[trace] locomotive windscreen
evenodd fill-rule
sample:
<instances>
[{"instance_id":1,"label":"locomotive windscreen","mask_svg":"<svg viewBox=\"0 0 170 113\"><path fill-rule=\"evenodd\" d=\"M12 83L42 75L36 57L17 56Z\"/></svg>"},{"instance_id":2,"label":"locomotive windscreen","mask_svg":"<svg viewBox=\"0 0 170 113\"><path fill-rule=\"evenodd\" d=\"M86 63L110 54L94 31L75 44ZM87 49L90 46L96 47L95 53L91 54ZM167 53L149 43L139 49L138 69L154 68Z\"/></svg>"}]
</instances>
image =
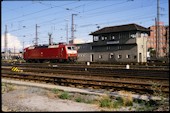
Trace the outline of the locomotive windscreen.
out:
<instances>
[{"instance_id":1,"label":"locomotive windscreen","mask_svg":"<svg viewBox=\"0 0 170 113\"><path fill-rule=\"evenodd\" d=\"M66 48L69 50L76 50L76 47L72 46Z\"/></svg>"}]
</instances>

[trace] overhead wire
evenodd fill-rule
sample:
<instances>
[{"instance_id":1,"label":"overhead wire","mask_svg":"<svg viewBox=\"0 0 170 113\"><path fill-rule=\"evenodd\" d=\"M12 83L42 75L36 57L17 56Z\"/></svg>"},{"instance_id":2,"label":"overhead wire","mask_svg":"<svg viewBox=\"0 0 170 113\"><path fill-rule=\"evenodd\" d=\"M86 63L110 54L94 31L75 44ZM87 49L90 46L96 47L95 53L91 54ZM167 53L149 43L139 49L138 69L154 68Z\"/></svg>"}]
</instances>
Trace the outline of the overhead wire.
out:
<instances>
[{"instance_id":1,"label":"overhead wire","mask_svg":"<svg viewBox=\"0 0 170 113\"><path fill-rule=\"evenodd\" d=\"M99 9L98 7L97 9ZM123 3L123 2L122 1L122 3ZM106 6L105 5L105 7L106 7ZM93 8L93 10L94 10L94 9Z\"/></svg>"},{"instance_id":2,"label":"overhead wire","mask_svg":"<svg viewBox=\"0 0 170 113\"><path fill-rule=\"evenodd\" d=\"M68 4L62 4L64 5L56 6L56 5L52 7L43 9L38 11L26 14L25 14L21 16L16 17L11 19L7 19L6 22L12 20L13 20L24 17L30 15L38 13L49 10L50 9L57 7L60 7ZM69 4L71 4L70 2ZM72 1L72 3L73 3L73 2Z\"/></svg>"},{"instance_id":3,"label":"overhead wire","mask_svg":"<svg viewBox=\"0 0 170 113\"><path fill-rule=\"evenodd\" d=\"M104 7L109 7L114 5L123 4L129 1L125 1L125 2L116 3L107 5L100 7L89 10L85 11L84 13L85 13L96 10L106 8Z\"/></svg>"},{"instance_id":4,"label":"overhead wire","mask_svg":"<svg viewBox=\"0 0 170 113\"><path fill-rule=\"evenodd\" d=\"M98 16L101 16L109 14L122 12L122 11L122 10L118 10L120 11L108 11L98 14L95 15L95 13L89 14L84 17L83 15L83 19L86 18L90 18ZM144 7L135 7L137 8L129 9L131 8L124 10L123 11L124 11L134 10L139 9ZM144 6L147 7L152 7L152 5L147 5L149 6Z\"/></svg>"},{"instance_id":5,"label":"overhead wire","mask_svg":"<svg viewBox=\"0 0 170 113\"><path fill-rule=\"evenodd\" d=\"M113 23L121 21L127 21L127 19L119 20L121 19L117 20L106 22L101 23L89 24L85 26L85 25L80 26L77 28L81 28L93 26L106 24ZM145 18L143 19L147 18L156 17L153 15L149 15L151 16L142 17L144 16L140 17L135 18L135 17L128 20L128 21L132 19L134 20L139 19L137 20L141 19Z\"/></svg>"},{"instance_id":6,"label":"overhead wire","mask_svg":"<svg viewBox=\"0 0 170 113\"><path fill-rule=\"evenodd\" d=\"M28 7L29 6L34 4L32 3L24 5L23 5L19 7L15 8L12 9L5 6L6 8L7 9L9 10L7 12L11 11L15 11L19 9Z\"/></svg>"},{"instance_id":7,"label":"overhead wire","mask_svg":"<svg viewBox=\"0 0 170 113\"><path fill-rule=\"evenodd\" d=\"M45 9L35 12L23 15L22 17L25 16L26 16L37 13L50 9L56 7L62 7L60 6L53 5L52 7ZM94 9L93 10L99 9L102 8L113 5L113 4L109 5L106 5L106 6ZM13 20L21 17L15 17L17 18L10 19ZM65 4L61 6L67 5L69 4ZM74 3L73 1L72 3L68 3L70 4ZM42 2L38 2L41 3L42 5ZM124 3L123 1L122 3ZM91 3L91 2L90 1L90 3ZM119 2L119 4L120 4L120 3ZM50 5L51 5L51 4L50 3ZM72 7L72 9L73 9L73 8ZM86 12L87 12L87 11L86 10ZM48 15L49 15L49 14L48 13ZM29 18L29 20L30 20L30 19Z\"/></svg>"},{"instance_id":8,"label":"overhead wire","mask_svg":"<svg viewBox=\"0 0 170 113\"><path fill-rule=\"evenodd\" d=\"M57 19L53 19L49 21L45 21L47 22L50 22L55 20ZM100 24L104 24L102 23L97 23ZM41 23L43 23L42 21ZM113 12L112 11L112 13L113 13ZM107 23L108 23L108 22L107 21Z\"/></svg>"},{"instance_id":9,"label":"overhead wire","mask_svg":"<svg viewBox=\"0 0 170 113\"><path fill-rule=\"evenodd\" d=\"M61 11L58 11L53 13L50 13L50 14L49 13L47 14L36 17L36 18L43 18L49 16L49 15L54 15L55 14L61 13ZM31 21L31 19L35 18L35 17L31 17L31 18L24 19L25 22L27 20L27 21ZM76 9L76 8L69 8L69 10L68 11L74 11L74 9ZM90 2L82 5L87 5L93 2ZM18 21L13 21L13 23L18 22ZM63 9L67 9L67 8L63 8ZM94 2L94 1L93 1ZM71 3L70 3L71 4ZM77 11L76 11L77 12Z\"/></svg>"},{"instance_id":10,"label":"overhead wire","mask_svg":"<svg viewBox=\"0 0 170 113\"><path fill-rule=\"evenodd\" d=\"M41 22L41 23L51 22L51 21L57 20L57 18L50 20L49 21ZM13 31L17 31L17 30L13 30L13 31L11 31L12 33ZM121 3L124 3L124 2L121 2ZM109 5L110 6L114 4ZM103 7L100 7L100 8L103 8ZM96 9L99 9L99 8L96 8ZM103 6L106 7L106 6ZM20 30L20 29L17 29ZM120 4L120 3L119 4ZM107 5L108 6L108 5ZM94 9L93 9L94 10Z\"/></svg>"}]
</instances>

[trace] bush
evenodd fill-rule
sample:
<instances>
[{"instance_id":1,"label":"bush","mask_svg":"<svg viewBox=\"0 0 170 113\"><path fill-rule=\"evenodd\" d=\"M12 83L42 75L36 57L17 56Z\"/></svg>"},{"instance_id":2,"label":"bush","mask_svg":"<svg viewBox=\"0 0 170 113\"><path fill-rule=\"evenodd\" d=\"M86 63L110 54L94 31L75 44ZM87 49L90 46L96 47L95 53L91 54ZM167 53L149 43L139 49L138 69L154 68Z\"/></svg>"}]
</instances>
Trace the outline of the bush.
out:
<instances>
[{"instance_id":1,"label":"bush","mask_svg":"<svg viewBox=\"0 0 170 113\"><path fill-rule=\"evenodd\" d=\"M76 100L75 98L76 102L85 102L85 99L79 96L78 98L77 96Z\"/></svg>"},{"instance_id":2,"label":"bush","mask_svg":"<svg viewBox=\"0 0 170 113\"><path fill-rule=\"evenodd\" d=\"M70 98L70 94L69 96L68 92L63 92L59 97L59 98L64 99L69 99Z\"/></svg>"},{"instance_id":3,"label":"bush","mask_svg":"<svg viewBox=\"0 0 170 113\"><path fill-rule=\"evenodd\" d=\"M109 96L103 96L101 100L99 100L100 106L101 107L109 107L109 108L113 107L113 103Z\"/></svg>"},{"instance_id":4,"label":"bush","mask_svg":"<svg viewBox=\"0 0 170 113\"><path fill-rule=\"evenodd\" d=\"M121 94L119 95L122 95L120 99L120 100L123 104L123 106L132 106L133 105L133 101L132 94L131 92L123 91L118 92Z\"/></svg>"}]
</instances>

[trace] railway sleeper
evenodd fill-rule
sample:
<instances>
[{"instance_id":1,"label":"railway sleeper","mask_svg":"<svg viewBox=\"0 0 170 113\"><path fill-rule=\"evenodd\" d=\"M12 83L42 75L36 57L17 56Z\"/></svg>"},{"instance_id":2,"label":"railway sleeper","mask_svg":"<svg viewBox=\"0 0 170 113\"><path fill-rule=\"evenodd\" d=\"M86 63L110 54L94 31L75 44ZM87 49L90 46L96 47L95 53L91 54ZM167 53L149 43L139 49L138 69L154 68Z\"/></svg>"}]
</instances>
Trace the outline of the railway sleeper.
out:
<instances>
[{"instance_id":1,"label":"railway sleeper","mask_svg":"<svg viewBox=\"0 0 170 113\"><path fill-rule=\"evenodd\" d=\"M71 72L65 72L67 71L64 72L60 70L61 71L51 70L45 70L47 71L43 70L39 70L39 71L36 69L35 68L34 72L38 72L37 71L41 73L48 72L53 72L53 74L69 74L67 73L74 75L89 75L87 76L91 75L89 76L93 75L91 76L97 76L101 75L102 77L103 73L98 73L100 72L96 73L92 73L94 72L90 73L89 72L87 73L88 72L85 73L73 71ZM117 77L121 78L119 77L127 77L127 73L126 75L124 75L120 73L118 74L117 72L116 74L112 73L108 73L107 76ZM23 71L28 72L33 72L33 70L31 69L26 69ZM143 75L141 76L144 78L148 78L148 76L143 77L145 76ZM133 77L135 76L133 75L128 75L128 77L132 76ZM136 75L138 74L135 74L136 78L137 77L140 77ZM151 77L158 77L154 75L154 76ZM166 78L169 79L169 78L170 77ZM3 69L6 70L8 69ZM162 74L161 77L163 76ZM162 78L157 78L160 79ZM151 76L150 74L149 76Z\"/></svg>"},{"instance_id":2,"label":"railway sleeper","mask_svg":"<svg viewBox=\"0 0 170 113\"><path fill-rule=\"evenodd\" d=\"M64 79L58 78L56 79L55 77L54 82L60 83L58 84L64 85L65 83L69 84L72 83L70 84L77 83L84 85L88 85L86 86L91 85L96 86L111 87L116 87L128 89L128 88L132 89L134 89L133 85L132 88L129 86L127 88L126 84L125 86L119 86L119 84L114 84L116 83L113 84L109 83L95 82L97 81L93 82L95 81L92 82L91 80L80 80L68 79L62 78ZM34 80L40 81L44 81L44 78L42 78L40 79L37 75L37 78L34 77L36 76L29 77L31 76L28 76L20 77L20 75L11 76L14 78L27 79L28 81L28 79L32 80L36 81ZM143 88L139 88L139 87L137 88L141 90L144 89L149 89L145 87ZM49 82L49 79L48 80Z\"/></svg>"}]
</instances>

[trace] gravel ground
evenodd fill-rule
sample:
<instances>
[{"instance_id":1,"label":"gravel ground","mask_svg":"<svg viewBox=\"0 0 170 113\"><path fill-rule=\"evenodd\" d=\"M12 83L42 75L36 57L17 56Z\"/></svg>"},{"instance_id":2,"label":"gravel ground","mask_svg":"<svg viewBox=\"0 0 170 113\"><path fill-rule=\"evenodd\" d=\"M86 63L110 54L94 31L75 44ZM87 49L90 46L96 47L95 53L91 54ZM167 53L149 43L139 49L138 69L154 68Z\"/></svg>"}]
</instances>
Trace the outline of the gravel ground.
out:
<instances>
[{"instance_id":1,"label":"gravel ground","mask_svg":"<svg viewBox=\"0 0 170 113\"><path fill-rule=\"evenodd\" d=\"M99 107L99 105L95 104L91 104L76 102L72 100L68 100L66 99L64 100L59 98L58 95L53 92L51 91L53 90L48 90L41 88L25 86L13 85L14 84L6 85L3 84L1 85L2 89L2 111L27 111L31 112L44 111L56 111L54 112L61 111L136 111L136 108L140 108L138 107L142 105L133 104L135 105L131 107L123 107L119 109L115 109L103 108ZM169 102L167 102L165 107L165 104L154 110L155 111L169 111ZM91 94L89 98L94 98ZM77 96L75 93L75 97Z\"/></svg>"},{"instance_id":2,"label":"gravel ground","mask_svg":"<svg viewBox=\"0 0 170 113\"><path fill-rule=\"evenodd\" d=\"M102 109L99 109L97 105L81 103L76 102L69 100L65 100L57 98L53 93L44 89L32 87L16 86L15 85L15 90L2 94L2 111L99 111Z\"/></svg>"}]
</instances>

